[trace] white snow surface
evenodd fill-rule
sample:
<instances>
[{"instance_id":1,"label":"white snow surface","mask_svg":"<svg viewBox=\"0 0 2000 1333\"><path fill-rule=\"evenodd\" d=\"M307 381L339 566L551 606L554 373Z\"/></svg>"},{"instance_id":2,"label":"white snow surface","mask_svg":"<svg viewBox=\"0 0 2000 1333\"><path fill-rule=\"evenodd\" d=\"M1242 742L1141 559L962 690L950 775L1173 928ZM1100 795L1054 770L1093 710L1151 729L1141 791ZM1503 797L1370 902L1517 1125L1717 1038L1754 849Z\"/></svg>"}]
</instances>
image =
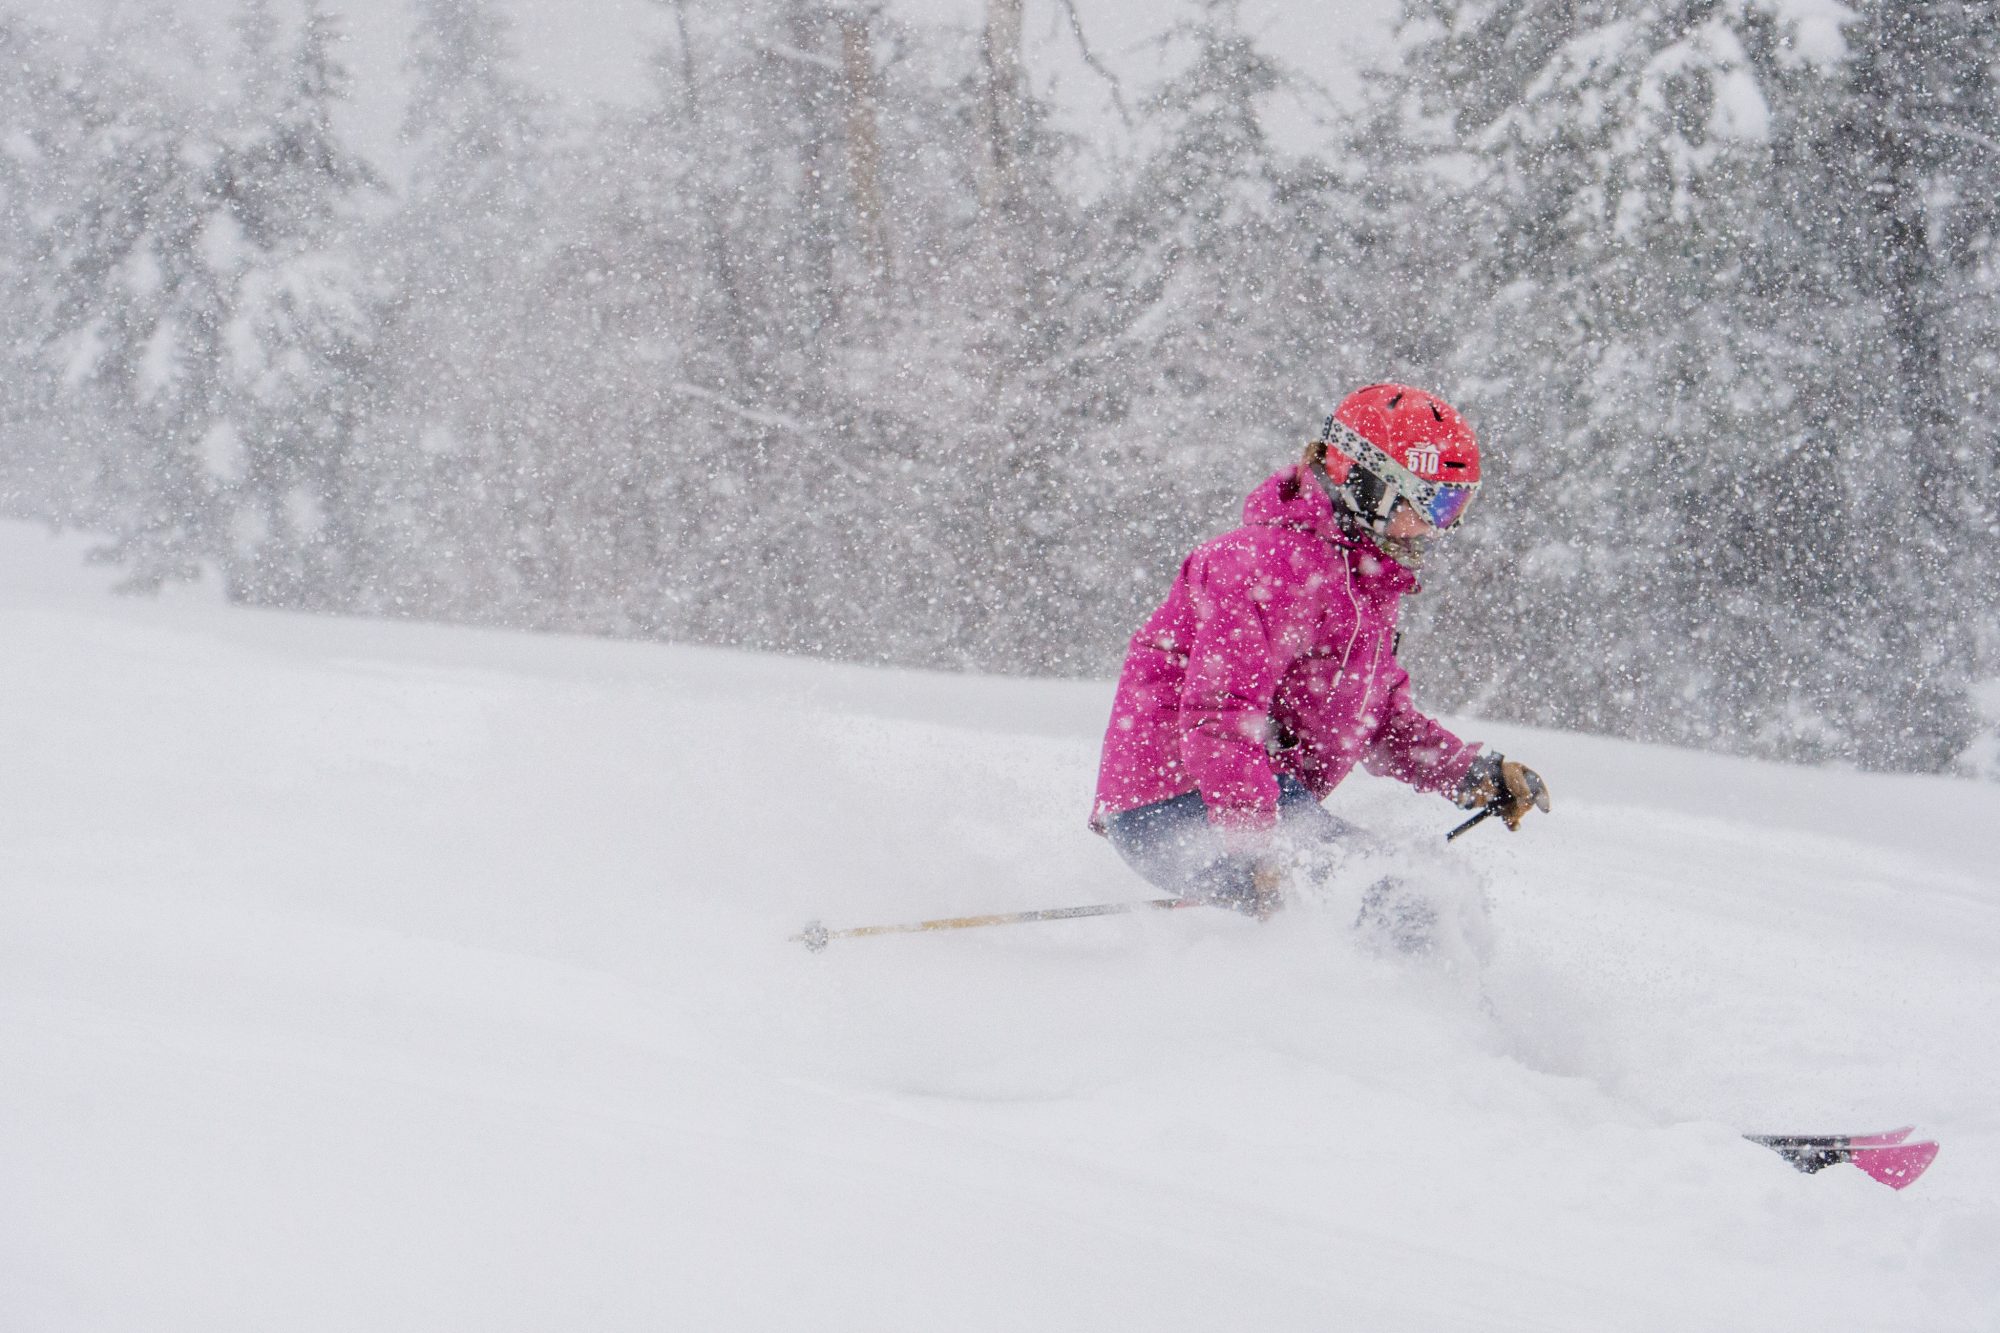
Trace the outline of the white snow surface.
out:
<instances>
[{"instance_id":1,"label":"white snow surface","mask_svg":"<svg viewBox=\"0 0 2000 1333\"><path fill-rule=\"evenodd\" d=\"M1985 783L1796 769L1547 732L1463 724L1546 774L1556 808L1514 836L1490 825L1445 848L1446 804L1370 778L1343 786L1334 807L1401 841L1419 874L1475 877L1490 901L1493 953L1483 969L1378 957L1359 946L1337 893L1302 901L1267 925L1207 910L837 942L816 957L786 939L811 917L838 926L1150 896L1084 824L1109 686L951 678L653 645L249 612L196 596L119 600L71 539L0 524L0 1328L29 1330L1302 1329L1990 1329L2000 1325L2000 1042L1993 963L2000 954L2000 789ZM1929 1175L1899 1194L1846 1167L1802 1177L1738 1130L1878 1130L1912 1120L1945 1145Z\"/></svg>"}]
</instances>

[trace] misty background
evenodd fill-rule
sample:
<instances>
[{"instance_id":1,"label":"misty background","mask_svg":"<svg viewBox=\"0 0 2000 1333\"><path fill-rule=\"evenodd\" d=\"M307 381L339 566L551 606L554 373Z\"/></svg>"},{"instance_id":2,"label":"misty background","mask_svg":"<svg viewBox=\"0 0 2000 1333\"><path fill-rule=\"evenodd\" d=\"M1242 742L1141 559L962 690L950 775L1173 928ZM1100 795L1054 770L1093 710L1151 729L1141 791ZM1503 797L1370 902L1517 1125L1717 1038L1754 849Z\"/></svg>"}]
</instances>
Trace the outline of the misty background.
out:
<instances>
[{"instance_id":1,"label":"misty background","mask_svg":"<svg viewBox=\"0 0 2000 1333\"><path fill-rule=\"evenodd\" d=\"M1107 676L1189 545L1234 524L1241 494L1288 460L1349 388L1389 377L1433 387L1467 412L1492 460L1483 494L1406 607L1404 657L1429 708L1789 759L2000 777L2000 8L1984 3L1836 4L1821 0L1429 0L1348 5L967 0L947 6L831 0L618 0L577 7L469 0L77 6L0 2L0 514L101 532L132 593L204 577L244 604L577 631L1006 674Z\"/></svg>"}]
</instances>

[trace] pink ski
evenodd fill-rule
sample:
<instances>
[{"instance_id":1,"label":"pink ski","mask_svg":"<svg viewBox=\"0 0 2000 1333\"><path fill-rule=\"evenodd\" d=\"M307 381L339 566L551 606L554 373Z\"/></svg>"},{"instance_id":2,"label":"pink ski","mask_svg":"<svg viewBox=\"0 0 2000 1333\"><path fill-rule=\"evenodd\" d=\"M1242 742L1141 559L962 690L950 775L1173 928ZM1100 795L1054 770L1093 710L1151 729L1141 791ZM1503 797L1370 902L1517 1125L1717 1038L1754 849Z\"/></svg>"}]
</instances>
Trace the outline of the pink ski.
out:
<instances>
[{"instance_id":1,"label":"pink ski","mask_svg":"<svg viewBox=\"0 0 2000 1333\"><path fill-rule=\"evenodd\" d=\"M1850 1160L1869 1176L1899 1191L1912 1183L1929 1167L1939 1151L1939 1145L1931 1140L1914 1143L1901 1143L1876 1147L1857 1147L1850 1150Z\"/></svg>"},{"instance_id":2,"label":"pink ski","mask_svg":"<svg viewBox=\"0 0 2000 1333\"><path fill-rule=\"evenodd\" d=\"M1915 1181L1932 1163L1940 1148L1934 1141L1907 1142L1915 1127L1905 1126L1896 1129L1860 1135L1752 1135L1744 1136L1778 1152L1799 1171L1810 1174L1839 1163L1852 1163L1873 1178L1899 1191Z\"/></svg>"}]
</instances>

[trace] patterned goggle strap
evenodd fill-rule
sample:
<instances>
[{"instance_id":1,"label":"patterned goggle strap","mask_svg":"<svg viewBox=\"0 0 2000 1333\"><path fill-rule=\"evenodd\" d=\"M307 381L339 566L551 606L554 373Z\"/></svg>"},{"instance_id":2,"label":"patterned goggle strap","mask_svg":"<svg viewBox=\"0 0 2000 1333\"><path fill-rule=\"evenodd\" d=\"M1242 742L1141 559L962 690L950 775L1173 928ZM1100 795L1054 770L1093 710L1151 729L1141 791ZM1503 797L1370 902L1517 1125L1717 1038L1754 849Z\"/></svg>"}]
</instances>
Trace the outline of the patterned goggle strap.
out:
<instances>
[{"instance_id":1,"label":"patterned goggle strap","mask_svg":"<svg viewBox=\"0 0 2000 1333\"><path fill-rule=\"evenodd\" d=\"M1478 483L1455 483L1421 478L1346 424L1329 416L1322 438L1322 443L1339 449L1385 483L1391 493L1401 496L1422 513L1431 525L1441 531L1452 527L1462 518L1478 488Z\"/></svg>"}]
</instances>

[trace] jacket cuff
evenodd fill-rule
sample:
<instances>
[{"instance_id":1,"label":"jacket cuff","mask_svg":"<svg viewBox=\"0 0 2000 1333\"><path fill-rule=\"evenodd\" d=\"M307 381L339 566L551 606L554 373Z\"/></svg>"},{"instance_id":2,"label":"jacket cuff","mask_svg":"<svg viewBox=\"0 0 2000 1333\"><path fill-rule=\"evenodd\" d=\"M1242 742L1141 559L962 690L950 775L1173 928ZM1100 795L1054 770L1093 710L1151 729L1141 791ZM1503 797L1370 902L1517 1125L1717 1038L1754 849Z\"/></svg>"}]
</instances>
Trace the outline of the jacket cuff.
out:
<instances>
[{"instance_id":1,"label":"jacket cuff","mask_svg":"<svg viewBox=\"0 0 2000 1333\"><path fill-rule=\"evenodd\" d=\"M1483 751L1483 742L1466 742L1457 754L1438 769L1439 785L1434 789L1449 799L1455 799L1467 773L1480 758Z\"/></svg>"}]
</instances>

